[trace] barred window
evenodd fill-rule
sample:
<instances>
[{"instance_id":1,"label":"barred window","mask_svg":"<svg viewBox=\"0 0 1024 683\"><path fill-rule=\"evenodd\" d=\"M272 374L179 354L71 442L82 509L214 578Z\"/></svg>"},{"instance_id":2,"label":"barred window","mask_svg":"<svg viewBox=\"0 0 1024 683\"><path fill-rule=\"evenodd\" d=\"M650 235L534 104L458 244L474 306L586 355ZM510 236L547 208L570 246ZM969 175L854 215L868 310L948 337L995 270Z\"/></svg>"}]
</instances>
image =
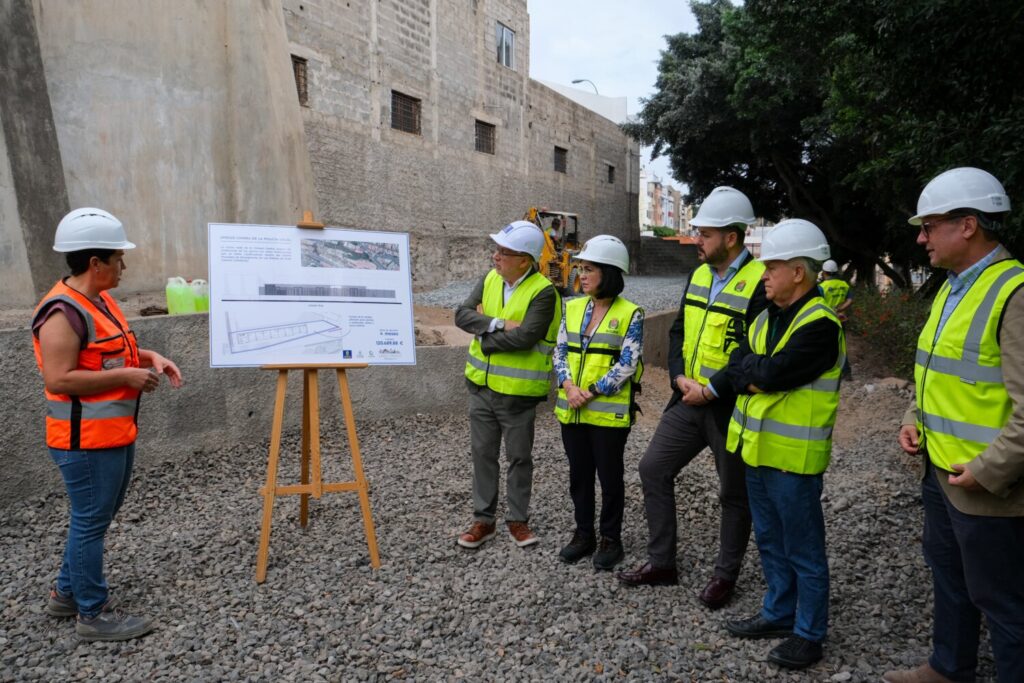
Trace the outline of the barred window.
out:
<instances>
[{"instance_id":1,"label":"barred window","mask_svg":"<svg viewBox=\"0 0 1024 683\"><path fill-rule=\"evenodd\" d=\"M567 173L567 155L568 151L567 149L556 146L554 148L554 172Z\"/></svg>"},{"instance_id":2,"label":"barred window","mask_svg":"<svg viewBox=\"0 0 1024 683\"><path fill-rule=\"evenodd\" d=\"M515 32L511 29L500 22L496 22L496 28L497 50L497 62L509 68L514 68L514 46Z\"/></svg>"},{"instance_id":3,"label":"barred window","mask_svg":"<svg viewBox=\"0 0 1024 683\"><path fill-rule=\"evenodd\" d=\"M615 183L615 167L609 164L607 167L607 181L610 185Z\"/></svg>"},{"instance_id":4,"label":"barred window","mask_svg":"<svg viewBox=\"0 0 1024 683\"><path fill-rule=\"evenodd\" d=\"M391 110L391 128L414 134L421 135L421 100L399 92L392 89Z\"/></svg>"},{"instance_id":5,"label":"barred window","mask_svg":"<svg viewBox=\"0 0 1024 683\"><path fill-rule=\"evenodd\" d=\"M495 154L496 126L476 119L475 126L475 147L476 151L489 154Z\"/></svg>"},{"instance_id":6,"label":"barred window","mask_svg":"<svg viewBox=\"0 0 1024 683\"><path fill-rule=\"evenodd\" d=\"M291 58L299 103L303 106L309 106L308 99L308 63L307 59L292 55Z\"/></svg>"}]
</instances>

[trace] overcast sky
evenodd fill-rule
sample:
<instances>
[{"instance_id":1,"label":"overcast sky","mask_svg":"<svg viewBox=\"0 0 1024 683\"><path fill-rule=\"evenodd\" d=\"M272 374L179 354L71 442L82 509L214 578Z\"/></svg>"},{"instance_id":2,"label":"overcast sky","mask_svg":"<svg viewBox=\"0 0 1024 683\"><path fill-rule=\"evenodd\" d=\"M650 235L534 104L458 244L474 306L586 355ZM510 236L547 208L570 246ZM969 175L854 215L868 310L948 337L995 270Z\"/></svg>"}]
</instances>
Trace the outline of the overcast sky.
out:
<instances>
[{"instance_id":1,"label":"overcast sky","mask_svg":"<svg viewBox=\"0 0 1024 683\"><path fill-rule=\"evenodd\" d=\"M571 86L572 80L586 78L593 82L602 96L627 96L628 113L635 116L640 110L639 98L650 96L654 90L660 53L665 47L664 35L696 31L696 23L687 1L677 0L527 0L530 19L530 77ZM642 163L664 179L672 182L667 159L663 157L649 162L649 148L642 151ZM572 86L592 90L587 83Z\"/></svg>"}]
</instances>

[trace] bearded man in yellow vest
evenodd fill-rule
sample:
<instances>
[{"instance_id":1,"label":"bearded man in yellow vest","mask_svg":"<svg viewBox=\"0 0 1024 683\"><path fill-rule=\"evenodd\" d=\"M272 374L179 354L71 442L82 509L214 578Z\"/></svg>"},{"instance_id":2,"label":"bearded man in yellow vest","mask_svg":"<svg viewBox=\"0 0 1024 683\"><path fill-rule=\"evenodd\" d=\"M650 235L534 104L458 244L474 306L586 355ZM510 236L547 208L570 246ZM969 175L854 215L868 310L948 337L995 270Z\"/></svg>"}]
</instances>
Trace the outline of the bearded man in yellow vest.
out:
<instances>
[{"instance_id":1,"label":"bearded man in yellow vest","mask_svg":"<svg viewBox=\"0 0 1024 683\"><path fill-rule=\"evenodd\" d=\"M506 481L508 529L515 543L522 548L538 542L528 525L532 480L532 454L536 406L549 396L553 352L560 321L561 301L553 285L536 267L544 246L545 236L535 224L517 220L490 237L497 245L492 257L494 267L480 281L454 314L457 327L474 335L465 369L468 390L473 470L474 522L456 541L462 547L477 548L495 536L495 521L499 484L499 453L503 436L508 463Z\"/></svg>"},{"instance_id":2,"label":"bearded man in yellow vest","mask_svg":"<svg viewBox=\"0 0 1024 683\"><path fill-rule=\"evenodd\" d=\"M713 453L720 483L720 548L713 575L698 597L711 610L722 606L731 598L749 539L751 526L743 462L728 456L725 447L725 434L735 396L729 384L720 377L730 353L745 335L748 324L767 304L761 279L764 268L744 246L745 229L756 221L750 199L732 187L718 187L709 194L691 223L698 228L698 255L704 262L691 276L684 291L679 311L669 333L668 364L673 393L639 467L649 532L646 562L634 570L621 572L616 577L627 586L677 584L675 480L683 468L708 446Z\"/></svg>"},{"instance_id":3,"label":"bearded man in yellow vest","mask_svg":"<svg viewBox=\"0 0 1024 683\"><path fill-rule=\"evenodd\" d=\"M932 572L934 597L932 653L928 661L914 670L887 672L882 679L891 683L973 681L976 675L981 614L985 614L999 681L1024 681L1024 293L1024 266L1001 245L1002 219L1011 206L1002 184L988 172L975 168L956 168L938 175L922 190L911 224L919 228L917 243L926 249L931 267L948 269L948 278L939 291L918 341L915 367L916 399L904 417L898 440L903 451L923 457L922 494L925 521L922 542L925 559Z\"/></svg>"},{"instance_id":4,"label":"bearded man in yellow vest","mask_svg":"<svg viewBox=\"0 0 1024 683\"><path fill-rule=\"evenodd\" d=\"M765 263L764 279L770 306L757 317L743 342L731 356L726 374L738 396L729 427L727 449L745 462L750 509L767 590L761 610L751 618L726 621L727 631L740 638L787 638L767 654L768 661L787 668L801 669L821 660L828 622L829 577L822 506L823 474L830 461L832 433L838 407L840 375L845 355L845 339L835 311L826 303L816 285L817 274L831 250L821 230L807 220L791 219L778 223L763 240L761 258Z\"/></svg>"}]
</instances>

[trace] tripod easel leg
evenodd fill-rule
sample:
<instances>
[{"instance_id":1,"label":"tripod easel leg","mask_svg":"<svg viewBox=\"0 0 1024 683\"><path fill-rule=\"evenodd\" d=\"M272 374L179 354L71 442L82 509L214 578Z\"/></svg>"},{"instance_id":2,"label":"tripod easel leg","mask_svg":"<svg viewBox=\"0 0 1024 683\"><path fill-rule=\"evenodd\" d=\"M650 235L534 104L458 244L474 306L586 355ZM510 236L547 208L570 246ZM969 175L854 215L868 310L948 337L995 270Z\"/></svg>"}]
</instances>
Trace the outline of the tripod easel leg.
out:
<instances>
[{"instance_id":1,"label":"tripod easel leg","mask_svg":"<svg viewBox=\"0 0 1024 683\"><path fill-rule=\"evenodd\" d=\"M309 484L310 448L310 405L309 401L310 383L310 370L305 370L303 374L302 439L300 469L300 482L304 485ZM308 523L309 494L300 494L300 526L305 529Z\"/></svg>"},{"instance_id":2,"label":"tripod easel leg","mask_svg":"<svg viewBox=\"0 0 1024 683\"><path fill-rule=\"evenodd\" d=\"M367 542L372 568L380 569L380 562L368 491L368 485L363 471L358 439L356 431L349 387L346 374L344 369L337 369L337 375L353 463L353 468L359 496Z\"/></svg>"},{"instance_id":3,"label":"tripod easel leg","mask_svg":"<svg viewBox=\"0 0 1024 683\"><path fill-rule=\"evenodd\" d=\"M276 480L280 449L285 399L287 387L287 370L280 370L278 377L267 471L267 480L263 490L264 502L260 540L257 558L256 581L261 584L266 577L273 508L276 491Z\"/></svg>"}]
</instances>

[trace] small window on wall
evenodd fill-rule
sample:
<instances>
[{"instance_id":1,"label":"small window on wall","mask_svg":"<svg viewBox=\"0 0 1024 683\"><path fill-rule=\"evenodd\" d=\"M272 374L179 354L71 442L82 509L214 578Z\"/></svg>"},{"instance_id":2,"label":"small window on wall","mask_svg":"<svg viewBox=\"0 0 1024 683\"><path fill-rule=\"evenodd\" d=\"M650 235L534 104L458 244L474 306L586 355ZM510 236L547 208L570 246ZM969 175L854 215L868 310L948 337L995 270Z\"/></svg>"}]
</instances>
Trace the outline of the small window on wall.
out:
<instances>
[{"instance_id":1,"label":"small window on wall","mask_svg":"<svg viewBox=\"0 0 1024 683\"><path fill-rule=\"evenodd\" d=\"M514 69L514 46L515 32L511 29L500 22L496 22L497 52L497 62L507 67Z\"/></svg>"},{"instance_id":2,"label":"small window on wall","mask_svg":"<svg viewBox=\"0 0 1024 683\"><path fill-rule=\"evenodd\" d=\"M391 128L417 135L421 135L421 100L399 92L392 90L391 111Z\"/></svg>"},{"instance_id":3,"label":"small window on wall","mask_svg":"<svg viewBox=\"0 0 1024 683\"><path fill-rule=\"evenodd\" d=\"M615 167L612 165L607 165L607 181L610 185L615 183Z\"/></svg>"},{"instance_id":4,"label":"small window on wall","mask_svg":"<svg viewBox=\"0 0 1024 683\"><path fill-rule=\"evenodd\" d=\"M475 151L495 155L496 126L476 119L475 126Z\"/></svg>"},{"instance_id":5,"label":"small window on wall","mask_svg":"<svg viewBox=\"0 0 1024 683\"><path fill-rule=\"evenodd\" d=\"M567 149L556 146L554 148L554 172L567 173L567 155L568 151Z\"/></svg>"},{"instance_id":6,"label":"small window on wall","mask_svg":"<svg viewBox=\"0 0 1024 683\"><path fill-rule=\"evenodd\" d=\"M292 55L291 58L299 103L303 106L309 106L308 99L308 64L307 59Z\"/></svg>"}]
</instances>

